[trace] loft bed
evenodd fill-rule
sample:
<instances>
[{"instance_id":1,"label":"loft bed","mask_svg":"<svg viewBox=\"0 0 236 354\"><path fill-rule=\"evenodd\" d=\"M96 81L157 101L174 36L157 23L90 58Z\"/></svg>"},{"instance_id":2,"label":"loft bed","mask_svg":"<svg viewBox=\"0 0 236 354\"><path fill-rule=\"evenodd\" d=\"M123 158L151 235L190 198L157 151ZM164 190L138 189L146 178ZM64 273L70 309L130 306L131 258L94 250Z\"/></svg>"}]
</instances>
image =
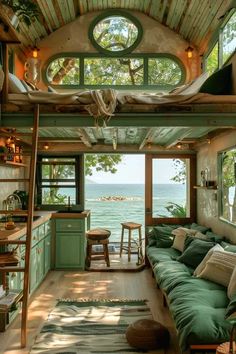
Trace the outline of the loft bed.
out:
<instances>
[{"instance_id":1,"label":"loft bed","mask_svg":"<svg viewBox=\"0 0 236 354\"><path fill-rule=\"evenodd\" d=\"M106 124L111 117L112 119L109 125L114 123L114 118L120 118L124 116L132 118L135 117L135 126L141 120L148 118L147 125L163 125L163 121L157 121L164 116L181 120L176 125L196 125L235 126L236 112L236 95L232 94L232 64L230 64L208 78L203 74L193 82L175 90L169 94L159 94L152 92L139 92L135 93L118 91L111 89L89 90L81 90L75 93L65 93L38 91L27 89L25 84L12 74L6 75L3 88L2 101L2 120L6 117L10 118L13 114L16 116L24 113L29 115L34 109L35 104L40 104L40 113L48 117L52 116L55 118L66 114L72 117L77 118L88 116L95 118L95 125L100 125L99 120L101 117ZM198 117L198 123L189 121L190 117ZM207 118L207 122L200 118ZM119 125L119 121L114 124Z\"/></svg>"}]
</instances>

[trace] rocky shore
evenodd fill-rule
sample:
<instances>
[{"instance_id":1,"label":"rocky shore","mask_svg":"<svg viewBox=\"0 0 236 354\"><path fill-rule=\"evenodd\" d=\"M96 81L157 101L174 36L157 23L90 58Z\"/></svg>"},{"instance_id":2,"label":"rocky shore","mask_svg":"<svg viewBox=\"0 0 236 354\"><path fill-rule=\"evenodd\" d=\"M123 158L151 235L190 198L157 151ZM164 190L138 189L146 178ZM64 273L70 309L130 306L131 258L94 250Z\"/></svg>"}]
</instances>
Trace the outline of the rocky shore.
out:
<instances>
[{"instance_id":1,"label":"rocky shore","mask_svg":"<svg viewBox=\"0 0 236 354\"><path fill-rule=\"evenodd\" d=\"M142 198L134 197L118 196L104 196L97 199L100 201L130 201L139 200Z\"/></svg>"}]
</instances>

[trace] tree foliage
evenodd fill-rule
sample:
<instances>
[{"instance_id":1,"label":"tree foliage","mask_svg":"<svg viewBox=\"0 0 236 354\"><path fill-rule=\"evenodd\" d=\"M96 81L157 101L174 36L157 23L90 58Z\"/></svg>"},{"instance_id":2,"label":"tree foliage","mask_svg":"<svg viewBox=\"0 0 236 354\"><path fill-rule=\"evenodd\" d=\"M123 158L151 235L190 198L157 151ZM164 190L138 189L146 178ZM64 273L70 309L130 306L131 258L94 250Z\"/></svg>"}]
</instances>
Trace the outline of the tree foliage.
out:
<instances>
[{"instance_id":1,"label":"tree foliage","mask_svg":"<svg viewBox=\"0 0 236 354\"><path fill-rule=\"evenodd\" d=\"M110 154L112 155L104 154L87 154L85 158L85 175L90 176L92 176L94 168L97 172L100 171L113 173L113 174L117 172L117 170L116 165L120 163L122 160L122 155L118 154Z\"/></svg>"}]
</instances>

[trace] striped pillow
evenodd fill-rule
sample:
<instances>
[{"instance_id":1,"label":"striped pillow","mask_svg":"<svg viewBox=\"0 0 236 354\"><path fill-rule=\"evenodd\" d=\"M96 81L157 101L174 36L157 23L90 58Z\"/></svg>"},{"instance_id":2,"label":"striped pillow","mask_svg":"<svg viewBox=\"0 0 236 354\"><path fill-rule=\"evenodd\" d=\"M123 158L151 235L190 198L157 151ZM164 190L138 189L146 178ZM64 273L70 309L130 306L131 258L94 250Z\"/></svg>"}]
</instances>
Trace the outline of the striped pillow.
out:
<instances>
[{"instance_id":1,"label":"striped pillow","mask_svg":"<svg viewBox=\"0 0 236 354\"><path fill-rule=\"evenodd\" d=\"M214 251L207 262L205 267L202 272L198 275L198 277L206 279L222 285L226 287L228 287L234 268L236 265L236 254L231 252L228 252Z\"/></svg>"},{"instance_id":2,"label":"striped pillow","mask_svg":"<svg viewBox=\"0 0 236 354\"><path fill-rule=\"evenodd\" d=\"M227 294L230 299L232 299L233 296L236 295L236 267L235 265L234 270L230 279L229 286L228 284Z\"/></svg>"}]
</instances>

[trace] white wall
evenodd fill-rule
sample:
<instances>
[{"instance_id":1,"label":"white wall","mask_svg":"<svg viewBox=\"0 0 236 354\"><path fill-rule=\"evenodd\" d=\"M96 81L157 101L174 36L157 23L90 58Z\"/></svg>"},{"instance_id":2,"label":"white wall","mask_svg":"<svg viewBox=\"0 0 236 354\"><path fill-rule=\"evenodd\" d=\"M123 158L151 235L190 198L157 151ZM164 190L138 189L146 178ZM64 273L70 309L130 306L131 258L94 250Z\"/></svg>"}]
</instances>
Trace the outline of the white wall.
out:
<instances>
[{"instance_id":1,"label":"white wall","mask_svg":"<svg viewBox=\"0 0 236 354\"><path fill-rule=\"evenodd\" d=\"M24 185L23 183L15 182L1 182L0 185L0 209L4 209L2 203L4 199L6 199L7 196L11 194L16 190L24 190ZM25 172L23 167L17 168L19 167L8 167L1 165L0 168L0 179L12 179L25 178Z\"/></svg>"},{"instance_id":2,"label":"white wall","mask_svg":"<svg viewBox=\"0 0 236 354\"><path fill-rule=\"evenodd\" d=\"M226 236L234 243L236 243L236 225L233 226L224 222L219 219L218 210L218 201L215 199L218 193L212 190L208 190L199 189L197 192L197 220L199 224L205 225L211 227L213 231L218 234ZM226 149L230 147L236 146L236 130L232 130L230 133L226 133L219 136L211 140L211 144L205 144L201 146L198 152L197 157L197 184L200 184L200 171L208 168L210 172L210 179L217 181L217 153L222 150Z\"/></svg>"}]
</instances>

